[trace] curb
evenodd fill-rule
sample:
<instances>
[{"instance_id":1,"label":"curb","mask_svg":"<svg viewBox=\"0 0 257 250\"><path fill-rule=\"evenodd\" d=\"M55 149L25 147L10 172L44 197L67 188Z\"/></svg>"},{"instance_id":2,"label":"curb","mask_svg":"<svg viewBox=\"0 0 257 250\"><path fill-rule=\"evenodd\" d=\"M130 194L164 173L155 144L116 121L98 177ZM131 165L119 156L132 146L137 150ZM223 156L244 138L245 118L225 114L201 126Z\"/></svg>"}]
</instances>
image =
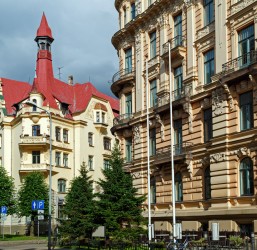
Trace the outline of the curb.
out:
<instances>
[{"instance_id":1,"label":"curb","mask_svg":"<svg viewBox=\"0 0 257 250\"><path fill-rule=\"evenodd\" d=\"M14 245L12 246L19 245L34 244L47 244L47 241L45 240L25 240L23 241L0 241L0 246L7 246Z\"/></svg>"}]
</instances>

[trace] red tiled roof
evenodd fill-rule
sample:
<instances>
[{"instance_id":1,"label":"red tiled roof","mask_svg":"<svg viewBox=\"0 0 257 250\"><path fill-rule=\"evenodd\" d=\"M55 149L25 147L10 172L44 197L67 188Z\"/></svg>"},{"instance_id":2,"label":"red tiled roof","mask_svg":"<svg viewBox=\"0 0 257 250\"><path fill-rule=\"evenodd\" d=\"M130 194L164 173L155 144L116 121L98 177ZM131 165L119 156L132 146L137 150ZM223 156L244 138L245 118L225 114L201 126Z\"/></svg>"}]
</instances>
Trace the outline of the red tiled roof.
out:
<instances>
[{"instance_id":1,"label":"red tiled roof","mask_svg":"<svg viewBox=\"0 0 257 250\"><path fill-rule=\"evenodd\" d=\"M53 39L51 30L49 26L46 18L44 12L43 14L40 25L37 31L37 35L35 36L40 37L48 37L52 39Z\"/></svg>"},{"instance_id":2,"label":"red tiled roof","mask_svg":"<svg viewBox=\"0 0 257 250\"><path fill-rule=\"evenodd\" d=\"M95 88L92 83L88 83L71 85L54 78L52 65L52 59L50 51L40 50L37 56L36 78L34 80L32 86L27 83L2 78L3 86L3 95L6 102L7 113L10 115L13 114L14 109L13 105L20 102L29 97L29 93L36 92L41 93L44 99L43 106L49 106L55 109L59 109L55 99L61 102L69 105L69 109L72 114L79 112L83 112L87 107L89 102L92 97L96 97L105 100L109 102L115 116L119 113L119 100L102 93ZM52 38L51 30L48 25L44 13L36 36L47 36Z\"/></svg>"}]
</instances>

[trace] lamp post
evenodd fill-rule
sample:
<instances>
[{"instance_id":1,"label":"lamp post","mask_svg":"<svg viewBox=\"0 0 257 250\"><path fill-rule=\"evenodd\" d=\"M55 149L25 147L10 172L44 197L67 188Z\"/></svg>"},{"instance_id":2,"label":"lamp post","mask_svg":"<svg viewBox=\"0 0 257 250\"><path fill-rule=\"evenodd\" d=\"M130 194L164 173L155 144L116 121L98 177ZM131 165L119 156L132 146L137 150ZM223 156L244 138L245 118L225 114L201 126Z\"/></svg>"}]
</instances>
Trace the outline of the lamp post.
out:
<instances>
[{"instance_id":1,"label":"lamp post","mask_svg":"<svg viewBox=\"0 0 257 250\"><path fill-rule=\"evenodd\" d=\"M49 117L50 127L50 147L49 151L50 155L50 159L49 176L49 201L48 216L49 220L48 227L48 250L51 250L51 222L52 204L52 190L51 192L52 186L52 119L50 111L38 106L37 104L31 101L28 101L24 103L30 106L35 107L46 112L47 113Z\"/></svg>"}]
</instances>

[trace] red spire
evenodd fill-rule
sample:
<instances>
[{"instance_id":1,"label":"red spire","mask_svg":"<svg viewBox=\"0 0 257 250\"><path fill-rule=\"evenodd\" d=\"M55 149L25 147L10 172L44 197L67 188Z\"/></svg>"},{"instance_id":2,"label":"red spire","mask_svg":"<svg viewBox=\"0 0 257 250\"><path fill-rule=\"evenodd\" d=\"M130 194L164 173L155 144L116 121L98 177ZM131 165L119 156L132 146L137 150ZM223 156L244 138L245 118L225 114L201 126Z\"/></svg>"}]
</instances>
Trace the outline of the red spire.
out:
<instances>
[{"instance_id":1,"label":"red spire","mask_svg":"<svg viewBox=\"0 0 257 250\"><path fill-rule=\"evenodd\" d=\"M40 25L37 31L37 37L48 37L52 39L53 40L54 40L52 36L52 32L49 26L46 18L44 12L43 14Z\"/></svg>"}]
</instances>

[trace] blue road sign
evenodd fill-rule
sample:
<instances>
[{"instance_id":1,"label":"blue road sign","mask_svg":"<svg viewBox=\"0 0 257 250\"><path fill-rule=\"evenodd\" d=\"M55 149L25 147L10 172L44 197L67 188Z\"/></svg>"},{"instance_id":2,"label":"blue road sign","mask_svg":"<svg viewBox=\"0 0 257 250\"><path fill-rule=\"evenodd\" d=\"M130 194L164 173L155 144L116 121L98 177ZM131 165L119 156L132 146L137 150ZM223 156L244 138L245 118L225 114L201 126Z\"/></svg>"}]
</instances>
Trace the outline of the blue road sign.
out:
<instances>
[{"instance_id":1,"label":"blue road sign","mask_svg":"<svg viewBox=\"0 0 257 250\"><path fill-rule=\"evenodd\" d=\"M44 209L44 200L33 200L31 204L32 211L33 210L40 210Z\"/></svg>"},{"instance_id":2,"label":"blue road sign","mask_svg":"<svg viewBox=\"0 0 257 250\"><path fill-rule=\"evenodd\" d=\"M7 214L7 207L5 206L1 206L1 214Z\"/></svg>"},{"instance_id":3,"label":"blue road sign","mask_svg":"<svg viewBox=\"0 0 257 250\"><path fill-rule=\"evenodd\" d=\"M40 210L44 209L44 200L38 200L38 210Z\"/></svg>"}]
</instances>

